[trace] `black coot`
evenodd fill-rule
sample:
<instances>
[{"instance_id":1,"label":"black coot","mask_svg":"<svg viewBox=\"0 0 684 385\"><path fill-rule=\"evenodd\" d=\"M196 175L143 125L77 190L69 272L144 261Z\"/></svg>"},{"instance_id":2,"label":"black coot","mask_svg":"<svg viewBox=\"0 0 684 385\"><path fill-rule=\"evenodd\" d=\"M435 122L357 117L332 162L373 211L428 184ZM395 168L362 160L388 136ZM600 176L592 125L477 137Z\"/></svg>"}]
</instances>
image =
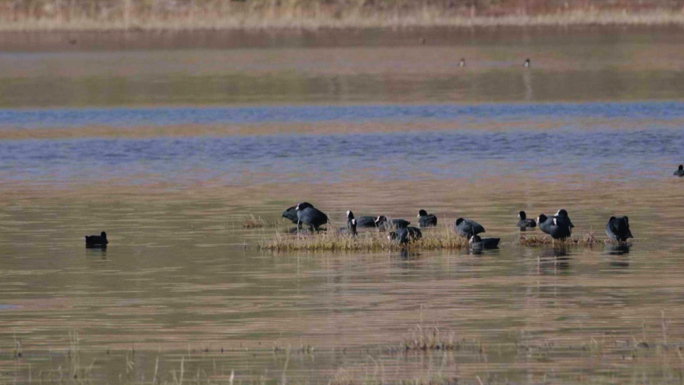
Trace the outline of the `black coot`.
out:
<instances>
[{"instance_id":1,"label":"black coot","mask_svg":"<svg viewBox=\"0 0 684 385\"><path fill-rule=\"evenodd\" d=\"M633 238L632 234L629 228L628 216L618 217L611 216L606 225L606 233L612 240L620 242L626 242L628 238Z\"/></svg>"},{"instance_id":2,"label":"black coot","mask_svg":"<svg viewBox=\"0 0 684 385\"><path fill-rule=\"evenodd\" d=\"M108 243L106 232L102 231L100 235L95 235L85 236L85 239L86 247L105 247Z\"/></svg>"},{"instance_id":3,"label":"black coot","mask_svg":"<svg viewBox=\"0 0 684 385\"><path fill-rule=\"evenodd\" d=\"M517 226L521 229L533 228L536 227L536 223L534 219L527 219L525 211L520 211L518 216L519 220L517 224Z\"/></svg>"},{"instance_id":4,"label":"black coot","mask_svg":"<svg viewBox=\"0 0 684 385\"><path fill-rule=\"evenodd\" d=\"M348 223L347 228L349 232L349 233L352 237L356 237L357 235L357 223L356 219L351 219Z\"/></svg>"},{"instance_id":5,"label":"black coot","mask_svg":"<svg viewBox=\"0 0 684 385\"><path fill-rule=\"evenodd\" d=\"M375 222L376 218L377 217L369 216L364 216L357 218L355 218L353 213L352 213L351 210L347 211L347 220L356 219L356 222L358 227L363 228L372 228L377 227Z\"/></svg>"},{"instance_id":6,"label":"black coot","mask_svg":"<svg viewBox=\"0 0 684 385\"><path fill-rule=\"evenodd\" d=\"M455 228L459 235L469 238L480 233L485 233L485 228L475 221L468 219L458 218L455 223Z\"/></svg>"},{"instance_id":7,"label":"black coot","mask_svg":"<svg viewBox=\"0 0 684 385\"><path fill-rule=\"evenodd\" d=\"M422 233L419 228L413 227L405 227L403 228L397 228L396 231L391 231L388 235L388 240L396 242L403 245L418 239L422 238Z\"/></svg>"},{"instance_id":8,"label":"black coot","mask_svg":"<svg viewBox=\"0 0 684 385\"><path fill-rule=\"evenodd\" d=\"M322 212L314 207L314 206L307 202L302 202L297 205L296 208L298 219L298 228L301 229L301 224L306 224L310 230L314 230L318 231L320 226L324 224L328 223L328 219L327 215Z\"/></svg>"},{"instance_id":9,"label":"black coot","mask_svg":"<svg viewBox=\"0 0 684 385\"><path fill-rule=\"evenodd\" d=\"M500 241L500 238L487 238L481 239L478 235L474 235L470 237L469 243L472 250L494 249L498 248L498 245Z\"/></svg>"},{"instance_id":10,"label":"black coot","mask_svg":"<svg viewBox=\"0 0 684 385\"><path fill-rule=\"evenodd\" d=\"M282 213L282 217L288 219L294 223L296 224L298 221L297 213L296 209L296 205L288 208Z\"/></svg>"},{"instance_id":11,"label":"black coot","mask_svg":"<svg viewBox=\"0 0 684 385\"><path fill-rule=\"evenodd\" d=\"M548 234L555 239L563 239L567 238L571 236L571 231L569 227L566 222L562 221L559 222L557 217L549 218L542 213L538 216L537 222L539 229Z\"/></svg>"},{"instance_id":12,"label":"black coot","mask_svg":"<svg viewBox=\"0 0 684 385\"><path fill-rule=\"evenodd\" d=\"M679 165L678 170L675 171L673 175L679 176L680 177L684 176L684 165Z\"/></svg>"},{"instance_id":13,"label":"black coot","mask_svg":"<svg viewBox=\"0 0 684 385\"><path fill-rule=\"evenodd\" d=\"M391 222L395 229L406 228L412 223L403 219L392 219Z\"/></svg>"},{"instance_id":14,"label":"black coot","mask_svg":"<svg viewBox=\"0 0 684 385\"><path fill-rule=\"evenodd\" d=\"M432 214L428 214L425 210L421 209L418 214L419 224L420 227L427 227L436 226L437 224L437 218L436 216Z\"/></svg>"},{"instance_id":15,"label":"black coot","mask_svg":"<svg viewBox=\"0 0 684 385\"><path fill-rule=\"evenodd\" d=\"M562 225L560 226L566 226L570 229L574 228L574 226L571 221L566 210L564 209L560 209L555 215L553 218L559 223Z\"/></svg>"}]
</instances>

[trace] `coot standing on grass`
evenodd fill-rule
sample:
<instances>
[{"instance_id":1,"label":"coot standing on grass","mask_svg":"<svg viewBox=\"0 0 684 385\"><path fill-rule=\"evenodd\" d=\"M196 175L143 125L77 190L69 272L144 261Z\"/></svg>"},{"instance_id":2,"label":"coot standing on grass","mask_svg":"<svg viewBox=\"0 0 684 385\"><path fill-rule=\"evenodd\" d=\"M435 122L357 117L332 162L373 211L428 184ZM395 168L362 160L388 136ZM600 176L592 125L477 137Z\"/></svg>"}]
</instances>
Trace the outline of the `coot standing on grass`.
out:
<instances>
[{"instance_id":1,"label":"coot standing on grass","mask_svg":"<svg viewBox=\"0 0 684 385\"><path fill-rule=\"evenodd\" d=\"M571 236L571 231L569 226L563 221L559 222L557 217L549 218L542 213L538 216L537 222L539 229L545 233L550 235L553 239L563 239L567 238Z\"/></svg>"},{"instance_id":2,"label":"coot standing on grass","mask_svg":"<svg viewBox=\"0 0 684 385\"><path fill-rule=\"evenodd\" d=\"M574 226L571 221L566 210L564 209L560 209L555 215L553 218L559 223L562 225L560 226L566 226L570 229L574 228Z\"/></svg>"},{"instance_id":3,"label":"coot standing on grass","mask_svg":"<svg viewBox=\"0 0 684 385\"><path fill-rule=\"evenodd\" d=\"M458 218L455 223L455 227L457 231L460 235L469 239L474 235L485 232L485 228L475 221L468 219Z\"/></svg>"},{"instance_id":4,"label":"coot standing on grass","mask_svg":"<svg viewBox=\"0 0 684 385\"><path fill-rule=\"evenodd\" d=\"M105 247L108 243L106 232L102 231L100 235L95 235L85 236L85 239L86 247Z\"/></svg>"},{"instance_id":5,"label":"coot standing on grass","mask_svg":"<svg viewBox=\"0 0 684 385\"><path fill-rule=\"evenodd\" d=\"M678 170L675 171L673 175L681 177L684 176L684 165L679 165Z\"/></svg>"},{"instance_id":6,"label":"coot standing on grass","mask_svg":"<svg viewBox=\"0 0 684 385\"><path fill-rule=\"evenodd\" d=\"M307 202L304 202L297 204L296 209L298 219L297 226L300 230L302 224L306 224L310 230L314 230L318 231L320 226L324 224L328 223L328 219L327 215L322 212L314 207L314 206Z\"/></svg>"},{"instance_id":7,"label":"coot standing on grass","mask_svg":"<svg viewBox=\"0 0 684 385\"><path fill-rule=\"evenodd\" d=\"M294 223L296 224L298 221L297 213L296 209L296 205L288 208L282 213L282 217L288 219Z\"/></svg>"},{"instance_id":8,"label":"coot standing on grass","mask_svg":"<svg viewBox=\"0 0 684 385\"><path fill-rule=\"evenodd\" d=\"M356 223L358 227L364 228L368 228L377 227L375 222L376 218L377 217L369 216L364 216L357 218L355 218L353 213L350 209L347 212L347 220L349 221L352 219L356 219Z\"/></svg>"},{"instance_id":9,"label":"coot standing on grass","mask_svg":"<svg viewBox=\"0 0 684 385\"><path fill-rule=\"evenodd\" d=\"M517 224L518 227L522 230L529 228L533 228L536 227L536 223L534 219L527 219L525 211L520 211L518 216L519 220Z\"/></svg>"},{"instance_id":10,"label":"coot standing on grass","mask_svg":"<svg viewBox=\"0 0 684 385\"><path fill-rule=\"evenodd\" d=\"M419 228L413 227L405 227L403 228L397 228L396 231L391 231L388 235L388 240L397 242L402 245L404 245L408 243L416 240L422 238L422 233Z\"/></svg>"},{"instance_id":11,"label":"coot standing on grass","mask_svg":"<svg viewBox=\"0 0 684 385\"><path fill-rule=\"evenodd\" d=\"M437 218L436 216L432 214L428 214L424 209L420 209L418 214L419 224L420 227L427 227L436 226L437 224Z\"/></svg>"},{"instance_id":12,"label":"coot standing on grass","mask_svg":"<svg viewBox=\"0 0 684 385\"><path fill-rule=\"evenodd\" d=\"M357 236L357 223L356 219L351 219L348 224L348 229L350 236L355 237Z\"/></svg>"},{"instance_id":13,"label":"coot standing on grass","mask_svg":"<svg viewBox=\"0 0 684 385\"><path fill-rule=\"evenodd\" d=\"M606 233L612 240L620 242L626 242L628 238L633 238L632 234L629 228L628 216L619 217L611 216L606 225Z\"/></svg>"}]
</instances>

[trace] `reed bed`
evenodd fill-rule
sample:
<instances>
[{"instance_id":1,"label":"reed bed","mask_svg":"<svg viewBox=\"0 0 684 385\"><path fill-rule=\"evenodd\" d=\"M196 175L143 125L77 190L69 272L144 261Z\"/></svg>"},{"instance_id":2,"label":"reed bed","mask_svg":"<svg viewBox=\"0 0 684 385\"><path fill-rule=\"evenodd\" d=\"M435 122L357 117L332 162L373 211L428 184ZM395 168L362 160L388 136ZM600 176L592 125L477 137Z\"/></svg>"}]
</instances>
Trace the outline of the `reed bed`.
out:
<instances>
[{"instance_id":1,"label":"reed bed","mask_svg":"<svg viewBox=\"0 0 684 385\"><path fill-rule=\"evenodd\" d=\"M592 231L581 236L576 236L562 240L556 240L547 235L527 234L520 234L517 243L521 246L533 247L538 246L546 246L550 245L563 247L567 246L582 247L591 247L605 244L606 241L598 239Z\"/></svg>"},{"instance_id":2,"label":"reed bed","mask_svg":"<svg viewBox=\"0 0 684 385\"><path fill-rule=\"evenodd\" d=\"M437 228L424 231L422 238L406 245L400 245L387 239L387 233L375 231L360 232L357 237L353 237L343 232L332 230L328 232L291 234L276 233L270 241L263 241L258 245L262 249L276 251L374 251L421 250L455 250L469 248L468 240L459 236L448 228Z\"/></svg>"},{"instance_id":3,"label":"reed bed","mask_svg":"<svg viewBox=\"0 0 684 385\"><path fill-rule=\"evenodd\" d=\"M0 2L0 30L11 31L56 30L173 30L228 29L252 30L275 29L364 28L386 27L391 28L436 27L568 26L573 25L684 25L684 16L681 1L648 0L637 3L624 1L615 3L612 7L600 8L590 1L579 4L567 3L562 7L549 7L543 0L530 0L521 5L519 1L508 0L486 3L461 0L439 3L424 1L391 0L380 2L353 2L310 0L289 0L269 1L247 0L182 0L178 1L160 0L116 0L112 1L76 0L72 1L52 0L36 1L21 0L10 2Z\"/></svg>"}]
</instances>

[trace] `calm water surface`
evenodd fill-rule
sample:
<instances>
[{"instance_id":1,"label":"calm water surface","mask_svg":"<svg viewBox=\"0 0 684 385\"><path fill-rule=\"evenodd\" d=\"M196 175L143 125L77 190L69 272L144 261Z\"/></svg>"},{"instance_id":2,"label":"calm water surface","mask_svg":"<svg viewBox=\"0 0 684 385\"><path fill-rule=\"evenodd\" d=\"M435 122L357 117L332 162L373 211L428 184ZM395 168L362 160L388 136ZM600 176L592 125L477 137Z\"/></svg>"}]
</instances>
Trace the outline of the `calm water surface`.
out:
<instances>
[{"instance_id":1,"label":"calm water surface","mask_svg":"<svg viewBox=\"0 0 684 385\"><path fill-rule=\"evenodd\" d=\"M470 35L453 39L436 31L422 47L411 34L350 36L349 40L300 36L285 41L248 38L219 47L209 38L196 49L165 42L164 49L134 50L82 38L84 46L62 48L39 38L33 50L0 40L6 51L0 54L0 274L0 383L151 383L342 383L414 381L420 383L681 383L684 336L684 267L682 181L672 175L684 152L680 32L582 33L580 46L568 34ZM334 226L341 226L348 208L360 215L384 214L412 219L421 207L437 214L444 227L461 215L479 220L491 235L503 238L500 249L480 255L460 252L370 253L273 253L260 250L258 244L291 227L280 218L282 209L305 199L328 213ZM518 247L517 211L553 213L563 206L571 213L577 235L592 233L602 239L607 217L628 214L636 238L629 249ZM403 344L432 331L458 344L455 351L404 351ZM107 230L112 244L105 250L84 250L82 235ZM249 230L241 226L252 215L264 219L266 227ZM533 68L526 72L519 63L533 56ZM469 59L465 70L455 66L462 55Z\"/></svg>"}]
</instances>

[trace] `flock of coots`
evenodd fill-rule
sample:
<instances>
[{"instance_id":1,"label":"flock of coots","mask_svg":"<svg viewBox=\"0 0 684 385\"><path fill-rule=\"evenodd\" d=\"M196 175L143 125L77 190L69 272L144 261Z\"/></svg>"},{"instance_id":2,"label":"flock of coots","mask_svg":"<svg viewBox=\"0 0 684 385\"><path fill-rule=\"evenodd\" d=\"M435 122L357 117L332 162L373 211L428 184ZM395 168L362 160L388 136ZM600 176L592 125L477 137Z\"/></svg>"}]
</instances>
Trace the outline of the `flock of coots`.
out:
<instances>
[{"instance_id":1,"label":"flock of coots","mask_svg":"<svg viewBox=\"0 0 684 385\"><path fill-rule=\"evenodd\" d=\"M403 219L393 219L389 222L387 216L363 216L356 219L350 209L347 213L347 230L351 236L357 236L357 228L377 228L383 230L391 230L387 238L403 245L422 237L422 233L419 228L409 226L410 222ZM565 239L571 236L573 225L565 209L560 209L554 216L548 217L543 213L538 216L537 221L527 218L524 211L519 211L517 226L522 230L538 227L543 232L550 235L554 239ZM297 225L297 231L301 230L302 225L306 225L311 232L320 230L320 226L328 223L328 216L308 202L302 202L285 210L281 215ZM486 232L484 227L473 220L462 218L458 218L455 223L455 229L458 234L468 238L472 249L489 249L498 247L500 238L480 238L477 234ZM627 216L617 217L611 216L606 225L606 234L611 240L619 242L626 242L628 238L633 238ZM86 247L106 247L108 243L106 232L102 231L100 235L85 236ZM417 215L420 228L437 226L437 217L421 209ZM684 177L684 165L679 165L673 175Z\"/></svg>"},{"instance_id":2,"label":"flock of coots","mask_svg":"<svg viewBox=\"0 0 684 385\"><path fill-rule=\"evenodd\" d=\"M396 219L388 220L386 216L365 216L356 218L351 210L347 211L347 225L345 229L351 237L357 236L357 228L373 228L388 231L388 239L403 245L407 244L422 237L421 228L437 226L437 217L433 214L429 214L421 208L417 216L420 228L410 226L410 222L403 219ZM543 213L538 216L537 220L527 218L525 211L519 211L517 226L524 231L538 226L541 231L549 235L554 239L562 240L571 237L573 225L566 209L560 209L555 215L548 217ZM305 225L311 232L320 231L320 227L328 222L328 216L307 202L303 202L285 210L281 215L297 225L297 232ZM459 218L454 222L454 230L460 235L467 238L473 250L493 249L498 247L500 238L481 238L478 234L485 232L485 228L473 219ZM606 233L610 239L619 242L626 242L628 238L633 238L630 230L628 216L616 217L612 216L606 225Z\"/></svg>"}]
</instances>

